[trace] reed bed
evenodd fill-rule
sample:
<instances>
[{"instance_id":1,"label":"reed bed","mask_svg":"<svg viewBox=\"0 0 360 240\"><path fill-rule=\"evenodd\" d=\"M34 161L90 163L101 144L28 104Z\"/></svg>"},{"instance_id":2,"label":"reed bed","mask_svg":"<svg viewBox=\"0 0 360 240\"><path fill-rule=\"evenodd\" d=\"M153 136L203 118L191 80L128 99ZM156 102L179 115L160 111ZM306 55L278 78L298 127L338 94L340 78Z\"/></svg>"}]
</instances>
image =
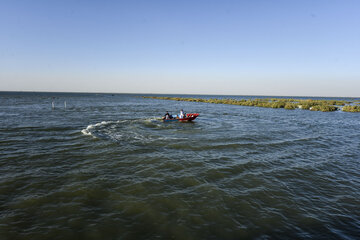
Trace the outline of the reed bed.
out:
<instances>
[{"instance_id":1,"label":"reed bed","mask_svg":"<svg viewBox=\"0 0 360 240\"><path fill-rule=\"evenodd\" d=\"M356 105L346 105L348 106L344 106L342 109L343 111L348 112L360 112L360 106Z\"/></svg>"},{"instance_id":2,"label":"reed bed","mask_svg":"<svg viewBox=\"0 0 360 240\"><path fill-rule=\"evenodd\" d=\"M306 110L327 112L331 112L341 110L348 112L360 112L360 106L348 105L355 103L350 101L340 100L325 100L301 99L269 98L243 99L238 100L234 99L220 99L214 98L208 99L196 98L174 97L145 96L142 98L147 98L165 100L183 101L194 102L199 102L217 104L226 104L244 106L260 107L269 108L281 108L289 110L301 109Z\"/></svg>"}]
</instances>

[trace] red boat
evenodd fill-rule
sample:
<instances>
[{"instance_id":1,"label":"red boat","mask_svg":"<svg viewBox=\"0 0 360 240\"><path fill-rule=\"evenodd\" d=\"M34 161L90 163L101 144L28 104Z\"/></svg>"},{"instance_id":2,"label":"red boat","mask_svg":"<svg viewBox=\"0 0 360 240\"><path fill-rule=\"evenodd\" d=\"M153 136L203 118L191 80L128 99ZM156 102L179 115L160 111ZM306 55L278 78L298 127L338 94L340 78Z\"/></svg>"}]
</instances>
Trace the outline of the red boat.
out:
<instances>
[{"instance_id":1,"label":"red boat","mask_svg":"<svg viewBox=\"0 0 360 240\"><path fill-rule=\"evenodd\" d=\"M179 118L178 116L171 118L167 119L163 118L162 120L165 122L179 121L182 122L189 122L195 120L199 115L199 113L188 113L187 112L186 117L183 118Z\"/></svg>"}]
</instances>

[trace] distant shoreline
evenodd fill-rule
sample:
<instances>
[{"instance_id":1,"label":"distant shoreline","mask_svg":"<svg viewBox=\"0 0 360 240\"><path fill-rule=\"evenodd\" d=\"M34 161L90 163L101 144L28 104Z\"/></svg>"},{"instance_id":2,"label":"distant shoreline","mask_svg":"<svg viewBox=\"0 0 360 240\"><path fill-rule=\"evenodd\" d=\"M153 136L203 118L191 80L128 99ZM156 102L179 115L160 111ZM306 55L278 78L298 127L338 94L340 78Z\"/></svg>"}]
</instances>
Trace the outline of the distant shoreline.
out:
<instances>
[{"instance_id":1,"label":"distant shoreline","mask_svg":"<svg viewBox=\"0 0 360 240\"><path fill-rule=\"evenodd\" d=\"M97 92L75 91L16 91L0 90L0 94L5 93L29 93L60 94L111 94L138 95L146 95L177 96L222 96L227 97L225 96L244 97L260 97L283 98L316 98L349 99L356 99L360 98L360 96L358 97L330 96L319 96L321 95L316 96L296 95L267 95L261 94L257 95L249 94L250 95L242 94L238 95L230 94L201 94L193 93L195 94L183 93L152 93L130 92Z\"/></svg>"},{"instance_id":2,"label":"distant shoreline","mask_svg":"<svg viewBox=\"0 0 360 240\"><path fill-rule=\"evenodd\" d=\"M267 108L281 108L289 110L293 110L298 109L314 111L331 112L340 110L346 112L360 112L360 100L351 101L339 100L327 100L321 99L317 100L311 99L296 99L292 98L288 99L284 98L266 98L244 99L222 99L212 98L208 99L194 98L168 97L144 96L142 97L147 98L163 100L185 101L190 102L199 102L217 104L237 105L242 106L260 107Z\"/></svg>"}]
</instances>

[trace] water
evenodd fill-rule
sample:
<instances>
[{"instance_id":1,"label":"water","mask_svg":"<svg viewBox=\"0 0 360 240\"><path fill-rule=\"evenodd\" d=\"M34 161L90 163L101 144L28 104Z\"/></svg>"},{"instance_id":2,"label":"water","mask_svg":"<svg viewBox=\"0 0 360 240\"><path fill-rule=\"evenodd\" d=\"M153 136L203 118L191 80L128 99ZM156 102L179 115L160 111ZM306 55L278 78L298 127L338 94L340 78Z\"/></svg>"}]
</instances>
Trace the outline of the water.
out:
<instances>
[{"instance_id":1,"label":"water","mask_svg":"<svg viewBox=\"0 0 360 240\"><path fill-rule=\"evenodd\" d=\"M0 99L0 239L224 239L358 239L360 235L360 114L337 112L327 113L302 110L289 110L145 99L131 95L113 94L27 93L2 93ZM174 114L182 108L188 112L197 112L201 115L192 123L162 123L156 119L168 111ZM50 105L54 101L55 109Z\"/></svg>"}]
</instances>

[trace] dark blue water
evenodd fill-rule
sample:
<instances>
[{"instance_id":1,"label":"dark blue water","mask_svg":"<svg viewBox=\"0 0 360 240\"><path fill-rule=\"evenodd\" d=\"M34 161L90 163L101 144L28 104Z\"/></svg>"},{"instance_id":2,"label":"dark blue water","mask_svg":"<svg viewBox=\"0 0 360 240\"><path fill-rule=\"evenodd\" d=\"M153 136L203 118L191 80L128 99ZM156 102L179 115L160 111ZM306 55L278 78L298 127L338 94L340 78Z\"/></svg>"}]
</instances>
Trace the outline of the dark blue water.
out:
<instances>
[{"instance_id":1,"label":"dark blue water","mask_svg":"<svg viewBox=\"0 0 360 240\"><path fill-rule=\"evenodd\" d=\"M201 103L144 99L135 95L111 94L28 93L1 93L0 100L0 239L308 239L360 239L360 114L339 111L327 113L302 110L288 110ZM181 108L188 112L196 112L201 114L194 123L164 123L158 120L167 110L176 115ZM199 96L205 98L220 96ZM233 98L250 98L238 96Z\"/></svg>"}]
</instances>

